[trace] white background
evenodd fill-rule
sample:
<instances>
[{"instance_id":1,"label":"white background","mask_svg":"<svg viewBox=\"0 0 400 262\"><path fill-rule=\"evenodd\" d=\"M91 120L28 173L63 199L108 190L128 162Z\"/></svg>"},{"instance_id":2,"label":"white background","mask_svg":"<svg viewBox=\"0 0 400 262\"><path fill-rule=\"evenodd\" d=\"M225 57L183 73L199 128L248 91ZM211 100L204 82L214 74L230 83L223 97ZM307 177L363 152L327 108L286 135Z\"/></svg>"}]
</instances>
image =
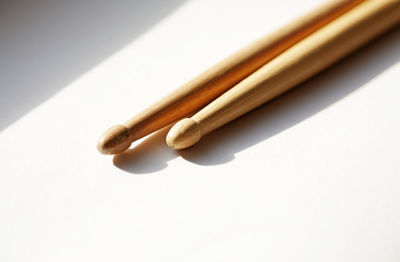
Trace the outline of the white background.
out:
<instances>
[{"instance_id":1,"label":"white background","mask_svg":"<svg viewBox=\"0 0 400 262\"><path fill-rule=\"evenodd\" d=\"M96 149L96 141L100 134L111 125L124 121L229 54L320 4L318 0L278 1L255 0L237 1L230 0L52 1L16 1L0 3L0 261L302 261L400 261L400 121L399 116L400 30L396 29L335 66L283 96L205 137L193 148L178 152L169 149L164 142L166 130L140 141L128 152L116 157L100 155Z\"/></svg>"}]
</instances>

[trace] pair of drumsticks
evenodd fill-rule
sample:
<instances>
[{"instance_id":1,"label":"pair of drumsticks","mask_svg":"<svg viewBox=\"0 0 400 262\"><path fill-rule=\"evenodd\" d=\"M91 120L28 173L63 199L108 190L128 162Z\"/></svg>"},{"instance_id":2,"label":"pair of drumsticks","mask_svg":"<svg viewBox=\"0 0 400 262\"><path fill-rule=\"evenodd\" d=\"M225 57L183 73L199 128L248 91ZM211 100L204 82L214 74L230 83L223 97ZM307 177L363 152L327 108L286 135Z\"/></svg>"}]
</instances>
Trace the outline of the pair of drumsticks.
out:
<instances>
[{"instance_id":1,"label":"pair of drumsticks","mask_svg":"<svg viewBox=\"0 0 400 262\"><path fill-rule=\"evenodd\" d=\"M400 23L400 0L333 0L288 25L250 45L206 71L197 77L129 120L123 125L116 125L105 132L98 141L97 148L102 154L115 154L120 153L129 148L132 142L179 120L170 130L166 139L168 145L175 149L181 149L194 145L203 136L292 88L328 67L386 31ZM191 118L184 118L193 114Z\"/></svg>"}]
</instances>

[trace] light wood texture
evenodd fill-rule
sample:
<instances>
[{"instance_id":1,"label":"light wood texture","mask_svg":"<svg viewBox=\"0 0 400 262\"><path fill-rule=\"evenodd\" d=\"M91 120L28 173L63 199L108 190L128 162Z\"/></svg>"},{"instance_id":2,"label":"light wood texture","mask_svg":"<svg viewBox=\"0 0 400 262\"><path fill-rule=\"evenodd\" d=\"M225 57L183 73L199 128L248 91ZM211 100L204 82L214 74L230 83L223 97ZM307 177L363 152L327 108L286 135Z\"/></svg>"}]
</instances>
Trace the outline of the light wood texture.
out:
<instances>
[{"instance_id":1,"label":"light wood texture","mask_svg":"<svg viewBox=\"0 0 400 262\"><path fill-rule=\"evenodd\" d=\"M129 120L123 125L118 125L111 128L104 133L98 141L97 147L100 152L104 154L114 154L119 153L127 149L132 142L145 136L165 126L190 115L197 111L201 108L268 62L301 40L365 0L335 0L329 2L317 9L298 19L286 26L252 44L224 60L208 70Z\"/></svg>"},{"instance_id":2,"label":"light wood texture","mask_svg":"<svg viewBox=\"0 0 400 262\"><path fill-rule=\"evenodd\" d=\"M400 0L368 0L354 8L289 49L228 91L189 119L184 119L173 126L167 137L167 144L176 149L186 148L194 144L205 134L225 124L283 93L324 69L397 24L400 20Z\"/></svg>"}]
</instances>

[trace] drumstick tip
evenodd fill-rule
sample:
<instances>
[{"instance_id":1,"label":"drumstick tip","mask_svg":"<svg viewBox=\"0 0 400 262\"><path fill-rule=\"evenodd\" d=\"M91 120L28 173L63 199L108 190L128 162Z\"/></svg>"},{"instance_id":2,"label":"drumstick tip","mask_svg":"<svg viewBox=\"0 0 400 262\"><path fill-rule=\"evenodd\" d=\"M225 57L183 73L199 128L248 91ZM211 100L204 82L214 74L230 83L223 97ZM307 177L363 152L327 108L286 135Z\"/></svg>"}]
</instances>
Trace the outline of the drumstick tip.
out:
<instances>
[{"instance_id":1,"label":"drumstick tip","mask_svg":"<svg viewBox=\"0 0 400 262\"><path fill-rule=\"evenodd\" d=\"M99 139L97 143L97 148L100 153L105 154L115 154L120 153L128 149L132 142L131 136L127 127L123 125L115 125L107 130Z\"/></svg>"},{"instance_id":2,"label":"drumstick tip","mask_svg":"<svg viewBox=\"0 0 400 262\"><path fill-rule=\"evenodd\" d=\"M170 130L166 138L167 143L171 148L178 149L183 149L191 146L198 142L202 136L201 131L200 125L193 120L189 118L185 118L175 124Z\"/></svg>"}]
</instances>

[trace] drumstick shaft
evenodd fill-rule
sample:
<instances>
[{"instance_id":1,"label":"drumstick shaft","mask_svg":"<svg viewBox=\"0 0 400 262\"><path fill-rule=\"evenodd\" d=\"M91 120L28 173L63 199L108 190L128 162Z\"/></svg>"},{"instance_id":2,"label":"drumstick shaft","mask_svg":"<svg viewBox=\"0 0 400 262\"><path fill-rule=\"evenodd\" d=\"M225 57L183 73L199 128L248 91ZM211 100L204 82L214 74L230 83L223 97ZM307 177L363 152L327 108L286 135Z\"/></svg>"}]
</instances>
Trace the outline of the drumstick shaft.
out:
<instances>
[{"instance_id":1,"label":"drumstick shaft","mask_svg":"<svg viewBox=\"0 0 400 262\"><path fill-rule=\"evenodd\" d=\"M167 143L172 147L178 149L190 146L197 142L201 136L227 123L290 89L331 65L372 39L397 24L400 20L400 0L369 0L359 5L295 45L261 68L201 110L189 119L185 119L177 123L170 131L167 137Z\"/></svg>"},{"instance_id":2,"label":"drumstick shaft","mask_svg":"<svg viewBox=\"0 0 400 262\"><path fill-rule=\"evenodd\" d=\"M123 125L118 125L111 128L105 132L98 142L98 147L99 151L105 154L113 154L122 152L129 147L132 142L149 134L169 124L188 116L201 108L268 62L298 42L335 19L365 0L333 0L295 21L245 48L206 71L194 79L129 120Z\"/></svg>"}]
</instances>

